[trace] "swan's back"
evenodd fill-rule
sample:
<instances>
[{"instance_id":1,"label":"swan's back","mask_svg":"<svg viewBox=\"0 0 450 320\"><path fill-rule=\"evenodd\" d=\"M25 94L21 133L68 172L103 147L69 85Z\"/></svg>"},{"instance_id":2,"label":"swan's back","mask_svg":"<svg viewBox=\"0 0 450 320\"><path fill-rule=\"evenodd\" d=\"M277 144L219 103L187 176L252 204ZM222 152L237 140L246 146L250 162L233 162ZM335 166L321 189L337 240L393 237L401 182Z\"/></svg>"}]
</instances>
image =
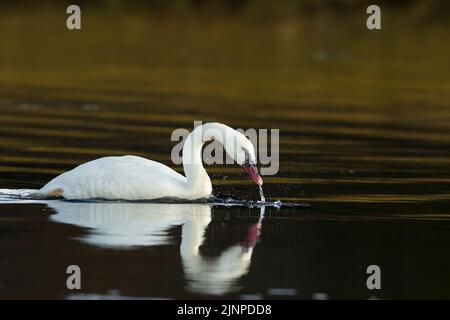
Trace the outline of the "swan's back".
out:
<instances>
[{"instance_id":1,"label":"swan's back","mask_svg":"<svg viewBox=\"0 0 450 320\"><path fill-rule=\"evenodd\" d=\"M83 164L54 178L39 191L45 195L55 195L62 196L67 199L84 199L95 198L110 199L145 200L157 199L165 197L171 197L178 198L185 190L186 178L167 166L158 162L135 156L110 156L97 159Z\"/></svg>"}]
</instances>

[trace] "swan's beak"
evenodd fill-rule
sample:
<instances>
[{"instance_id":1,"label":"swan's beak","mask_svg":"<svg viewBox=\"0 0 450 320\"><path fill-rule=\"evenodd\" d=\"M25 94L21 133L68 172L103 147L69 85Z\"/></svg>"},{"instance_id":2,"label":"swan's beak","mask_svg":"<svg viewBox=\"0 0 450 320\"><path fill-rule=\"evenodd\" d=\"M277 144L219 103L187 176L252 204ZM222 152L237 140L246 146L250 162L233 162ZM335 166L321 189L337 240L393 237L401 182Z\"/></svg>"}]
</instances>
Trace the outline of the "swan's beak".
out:
<instances>
[{"instance_id":1,"label":"swan's beak","mask_svg":"<svg viewBox=\"0 0 450 320\"><path fill-rule=\"evenodd\" d=\"M249 174L251 178L257 185L261 186L263 183L263 181L261 177L258 172L256 165L252 164L245 164L243 167L245 171Z\"/></svg>"}]
</instances>

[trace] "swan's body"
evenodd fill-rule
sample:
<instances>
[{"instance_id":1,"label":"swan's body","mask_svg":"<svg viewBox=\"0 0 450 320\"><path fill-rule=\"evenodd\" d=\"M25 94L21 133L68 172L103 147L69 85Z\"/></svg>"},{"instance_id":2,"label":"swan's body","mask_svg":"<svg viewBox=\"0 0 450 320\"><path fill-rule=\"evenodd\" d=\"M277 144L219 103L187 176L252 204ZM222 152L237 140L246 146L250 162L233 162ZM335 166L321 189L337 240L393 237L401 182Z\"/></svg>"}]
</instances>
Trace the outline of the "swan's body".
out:
<instances>
[{"instance_id":1,"label":"swan's body","mask_svg":"<svg viewBox=\"0 0 450 320\"><path fill-rule=\"evenodd\" d=\"M137 156L105 157L88 162L58 176L45 185L38 193L44 196L59 196L69 199L90 199L94 198L136 200L149 200L165 198L172 198L192 200L210 197L212 191L212 187L210 179L203 166L201 156L203 143L215 139L224 144L226 152L247 170L257 184L262 184L262 180L255 167L256 159L252 143L241 133L225 125L217 123L208 123L196 128L186 139L183 149L183 165L186 177L163 164ZM234 141L236 143L226 143L224 140Z\"/></svg>"},{"instance_id":2,"label":"swan's body","mask_svg":"<svg viewBox=\"0 0 450 320\"><path fill-rule=\"evenodd\" d=\"M189 194L185 192L186 178L180 174L163 164L137 156L126 156L114 157L110 156L97 159L83 164L69 171L58 176L41 189L41 191L50 195L55 194L55 190L62 190L64 197L68 199L87 199L92 198L137 200L142 199L177 198L182 198L191 199L206 197L211 194L211 190L206 184L205 188L196 194Z\"/></svg>"}]
</instances>

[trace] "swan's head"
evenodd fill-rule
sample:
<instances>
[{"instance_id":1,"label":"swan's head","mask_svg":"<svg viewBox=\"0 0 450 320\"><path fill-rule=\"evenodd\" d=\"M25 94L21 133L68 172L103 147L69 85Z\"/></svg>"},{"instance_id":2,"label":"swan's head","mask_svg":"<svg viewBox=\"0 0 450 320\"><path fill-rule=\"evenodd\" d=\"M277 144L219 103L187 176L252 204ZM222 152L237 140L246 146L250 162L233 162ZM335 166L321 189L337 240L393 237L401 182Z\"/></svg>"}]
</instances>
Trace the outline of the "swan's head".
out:
<instances>
[{"instance_id":1,"label":"swan's head","mask_svg":"<svg viewBox=\"0 0 450 320\"><path fill-rule=\"evenodd\" d=\"M257 185L263 185L263 180L258 171L256 164L257 164L254 147L251 141L243 134L238 131L234 130L233 139L233 143L226 143L225 146L226 152L240 165L241 165L251 178Z\"/></svg>"}]
</instances>

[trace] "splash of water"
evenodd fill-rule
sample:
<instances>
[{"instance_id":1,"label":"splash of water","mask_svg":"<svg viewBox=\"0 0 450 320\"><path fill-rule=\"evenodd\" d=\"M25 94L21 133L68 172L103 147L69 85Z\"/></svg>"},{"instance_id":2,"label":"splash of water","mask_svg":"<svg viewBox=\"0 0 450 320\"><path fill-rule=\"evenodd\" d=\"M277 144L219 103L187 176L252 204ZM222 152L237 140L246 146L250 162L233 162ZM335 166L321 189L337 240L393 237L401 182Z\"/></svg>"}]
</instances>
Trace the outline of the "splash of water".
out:
<instances>
[{"instance_id":1,"label":"splash of water","mask_svg":"<svg viewBox=\"0 0 450 320\"><path fill-rule=\"evenodd\" d=\"M266 201L264 195L263 190L261 185L259 185L259 190L261 201L261 202L265 203Z\"/></svg>"},{"instance_id":2,"label":"splash of water","mask_svg":"<svg viewBox=\"0 0 450 320\"><path fill-rule=\"evenodd\" d=\"M213 196L207 199L191 200L170 199L144 200L133 201L125 200L90 199L80 200L69 200L59 199L58 201L89 203L102 202L133 203L193 203L201 203L213 205L234 206L241 206L251 208L258 207L262 208L267 207L281 208L282 207L303 207L307 208L311 206L306 203L295 203L283 202L279 200L267 202L264 196L262 188L260 186L260 194L261 200L256 201L254 200L245 200L232 198L230 197L224 198ZM25 202L39 202L54 201L57 199L51 198L44 198L36 196L36 189L0 189L0 203Z\"/></svg>"},{"instance_id":3,"label":"splash of water","mask_svg":"<svg viewBox=\"0 0 450 320\"><path fill-rule=\"evenodd\" d=\"M0 189L0 199L3 200L18 200L22 199L26 200L29 199L33 199L33 194L39 190L36 189Z\"/></svg>"}]
</instances>

